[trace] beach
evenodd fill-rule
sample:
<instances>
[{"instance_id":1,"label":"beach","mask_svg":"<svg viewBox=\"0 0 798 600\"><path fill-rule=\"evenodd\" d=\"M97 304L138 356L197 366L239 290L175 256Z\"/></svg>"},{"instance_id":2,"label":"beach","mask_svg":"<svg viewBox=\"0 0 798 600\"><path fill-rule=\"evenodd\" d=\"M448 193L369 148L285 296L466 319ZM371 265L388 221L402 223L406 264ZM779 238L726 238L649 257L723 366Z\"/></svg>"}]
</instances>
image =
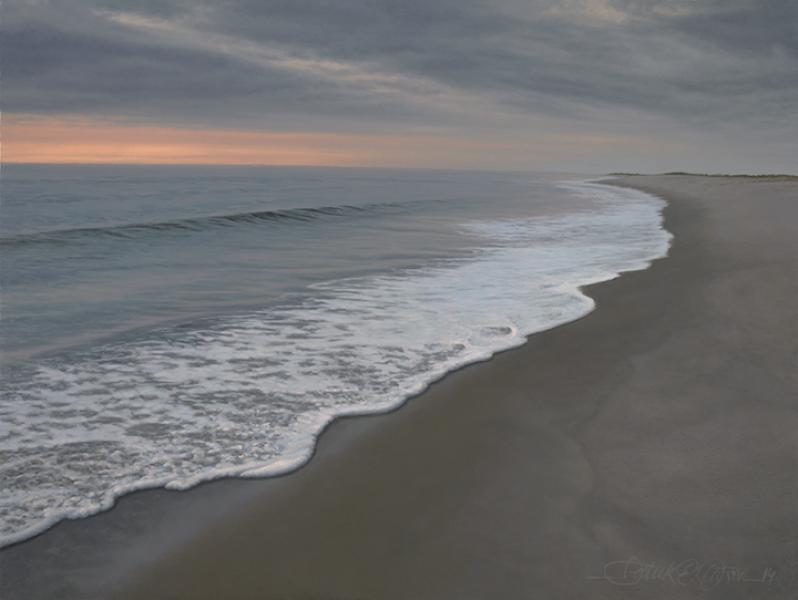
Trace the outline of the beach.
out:
<instances>
[{"instance_id":1,"label":"beach","mask_svg":"<svg viewBox=\"0 0 798 600\"><path fill-rule=\"evenodd\" d=\"M182 492L157 489L123 496L112 510L86 519L64 522L31 540L0 550L0 598L227 598L302 599L663 598L794 598L798 593L798 312L798 183L794 180L682 176L628 176L611 181L666 199L665 226L674 236L670 253L647 268L585 289L598 306L586 317L531 336L525 345L451 373L395 411L382 415L338 419L322 434L312 460L296 472L268 479L223 479Z\"/></svg>"}]
</instances>

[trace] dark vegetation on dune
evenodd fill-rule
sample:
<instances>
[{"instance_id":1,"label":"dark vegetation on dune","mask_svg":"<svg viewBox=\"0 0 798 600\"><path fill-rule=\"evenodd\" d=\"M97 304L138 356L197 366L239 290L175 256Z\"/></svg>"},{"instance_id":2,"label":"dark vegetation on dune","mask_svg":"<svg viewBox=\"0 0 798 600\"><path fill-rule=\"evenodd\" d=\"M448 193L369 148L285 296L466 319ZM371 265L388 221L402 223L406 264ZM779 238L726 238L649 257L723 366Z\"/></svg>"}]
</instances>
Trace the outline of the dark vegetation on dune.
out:
<instances>
[{"instance_id":1,"label":"dark vegetation on dune","mask_svg":"<svg viewBox=\"0 0 798 600\"><path fill-rule=\"evenodd\" d=\"M658 174L665 176L689 176L712 177L735 178L742 178L773 181L774 180L798 180L798 175L784 174L722 174L700 173L695 173L679 171L674 171ZM613 172L608 175L615 176L644 176L649 174L630 172Z\"/></svg>"}]
</instances>

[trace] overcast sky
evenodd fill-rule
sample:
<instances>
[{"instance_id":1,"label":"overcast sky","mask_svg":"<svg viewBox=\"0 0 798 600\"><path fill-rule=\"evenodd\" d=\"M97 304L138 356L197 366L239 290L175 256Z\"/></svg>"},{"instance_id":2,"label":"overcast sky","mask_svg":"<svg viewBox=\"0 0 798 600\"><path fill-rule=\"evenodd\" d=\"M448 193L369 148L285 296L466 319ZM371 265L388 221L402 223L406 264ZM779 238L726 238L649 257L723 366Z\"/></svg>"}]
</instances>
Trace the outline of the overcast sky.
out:
<instances>
[{"instance_id":1,"label":"overcast sky","mask_svg":"<svg viewBox=\"0 0 798 600\"><path fill-rule=\"evenodd\" d=\"M786 0L4 0L2 12L2 107L7 130L5 154L14 157L14 143L38 136L47 144L47 130L71 124L113 146L137 128L181 132L223 152L225 131L270 143L338 144L351 163L601 171L624 170L798 171L798 1ZM39 122L36 136L19 127Z\"/></svg>"}]
</instances>

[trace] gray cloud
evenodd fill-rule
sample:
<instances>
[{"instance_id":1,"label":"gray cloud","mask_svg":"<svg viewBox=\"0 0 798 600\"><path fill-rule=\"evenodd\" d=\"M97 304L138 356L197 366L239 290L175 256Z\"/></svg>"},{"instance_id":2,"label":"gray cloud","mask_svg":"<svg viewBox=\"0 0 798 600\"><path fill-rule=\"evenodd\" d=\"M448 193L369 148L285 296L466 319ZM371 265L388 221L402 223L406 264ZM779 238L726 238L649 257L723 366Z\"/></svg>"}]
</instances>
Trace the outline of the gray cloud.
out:
<instances>
[{"instance_id":1,"label":"gray cloud","mask_svg":"<svg viewBox=\"0 0 798 600\"><path fill-rule=\"evenodd\" d=\"M402 99L373 88L362 94L364 85L342 80L335 70L324 73L292 64L290 55L260 56L260 48L228 48L233 36L223 35L219 41L180 23L185 13L160 5L158 15L104 12L112 2L100 7L69 1L57 4L35 3L5 17L2 32L3 68L3 109L10 112L98 114L184 121L209 124L221 122L275 127L292 114L302 117L349 114L377 118L388 112L405 119L413 116ZM174 21L162 20L165 14Z\"/></svg>"},{"instance_id":2,"label":"gray cloud","mask_svg":"<svg viewBox=\"0 0 798 600\"><path fill-rule=\"evenodd\" d=\"M212 125L246 125L258 128L383 128L395 126L484 130L516 125L528 117L604 122L609 130L633 113L707 131L772 129L778 138L798 135L798 4L790 0L502 0L223 0L213 1L71 0L6 0L2 28L3 110L14 112L101 114Z\"/></svg>"}]
</instances>

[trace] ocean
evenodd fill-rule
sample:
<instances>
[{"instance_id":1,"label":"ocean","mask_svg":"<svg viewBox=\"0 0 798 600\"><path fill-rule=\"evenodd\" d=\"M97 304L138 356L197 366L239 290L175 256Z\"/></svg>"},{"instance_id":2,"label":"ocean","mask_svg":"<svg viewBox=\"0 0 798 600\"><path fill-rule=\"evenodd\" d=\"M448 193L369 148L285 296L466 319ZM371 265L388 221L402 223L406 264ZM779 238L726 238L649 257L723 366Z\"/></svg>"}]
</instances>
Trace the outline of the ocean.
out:
<instances>
[{"instance_id":1,"label":"ocean","mask_svg":"<svg viewBox=\"0 0 798 600\"><path fill-rule=\"evenodd\" d=\"M449 371L523 343L527 335L580 318L595 306L579 287L645 267L667 253L670 236L662 227L662 200L641 192L600 184L579 175L448 171L319 168L3 165L0 212L0 375L0 546L29 537L60 520L85 516L109 508L120 494L156 485L180 490L220 476L262 476L292 470L307 460L322 429L336 416L379 412L394 408Z\"/></svg>"}]
</instances>

